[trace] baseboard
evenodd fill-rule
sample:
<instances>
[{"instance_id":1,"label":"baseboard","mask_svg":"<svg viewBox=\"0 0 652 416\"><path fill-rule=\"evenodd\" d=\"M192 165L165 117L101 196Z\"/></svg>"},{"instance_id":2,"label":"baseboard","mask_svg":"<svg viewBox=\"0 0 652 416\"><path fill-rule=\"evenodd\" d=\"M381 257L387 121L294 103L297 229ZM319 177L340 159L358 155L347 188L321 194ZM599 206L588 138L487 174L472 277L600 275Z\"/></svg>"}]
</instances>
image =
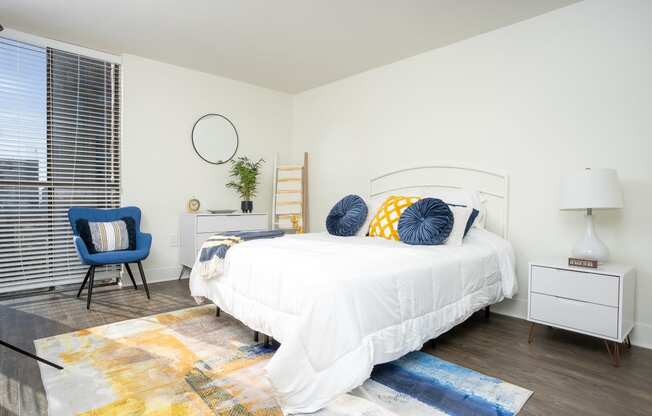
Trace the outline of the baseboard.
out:
<instances>
[{"instance_id":1,"label":"baseboard","mask_svg":"<svg viewBox=\"0 0 652 416\"><path fill-rule=\"evenodd\" d=\"M527 299L513 298L515 299L506 299L498 304L492 306L491 309L492 311L502 315L505 315L521 319L526 319L527 315L527 310L528 304Z\"/></svg>"},{"instance_id":2,"label":"baseboard","mask_svg":"<svg viewBox=\"0 0 652 416\"><path fill-rule=\"evenodd\" d=\"M526 299L514 298L516 299L507 299L500 303L492 306L491 310L496 313L524 320L527 318L527 308L528 304ZM652 324L636 322L633 330L631 334L631 343L634 345L645 348L652 349Z\"/></svg>"},{"instance_id":3,"label":"baseboard","mask_svg":"<svg viewBox=\"0 0 652 416\"><path fill-rule=\"evenodd\" d=\"M174 280L178 279L180 270L180 266L176 267L172 266L172 267L144 268L144 270L148 283L153 283ZM132 266L132 270L134 270L134 274L136 275L137 283L139 283L138 279L139 275L137 271ZM122 281L125 282L125 278L129 281L128 275L123 274Z\"/></svg>"},{"instance_id":4,"label":"baseboard","mask_svg":"<svg viewBox=\"0 0 652 416\"><path fill-rule=\"evenodd\" d=\"M652 349L652 325L646 323L636 322L631 335L631 344L641 347Z\"/></svg>"}]
</instances>

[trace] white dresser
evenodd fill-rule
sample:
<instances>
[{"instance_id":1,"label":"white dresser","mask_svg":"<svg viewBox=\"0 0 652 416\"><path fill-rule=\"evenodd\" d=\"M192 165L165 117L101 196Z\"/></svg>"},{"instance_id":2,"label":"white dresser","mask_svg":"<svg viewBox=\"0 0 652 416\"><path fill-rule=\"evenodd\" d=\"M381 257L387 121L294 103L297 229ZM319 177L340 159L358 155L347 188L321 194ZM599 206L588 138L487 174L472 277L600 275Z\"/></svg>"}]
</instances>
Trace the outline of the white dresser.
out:
<instances>
[{"instance_id":1,"label":"white dresser","mask_svg":"<svg viewBox=\"0 0 652 416\"><path fill-rule=\"evenodd\" d=\"M180 239L179 256L182 267L182 275L185 267L192 268L194 264L196 257L204 241L214 234L230 232L231 231L255 231L268 230L269 224L267 213L252 213L244 214L240 213L224 214L214 214L198 212L199 213L185 213L180 216L179 226L180 232Z\"/></svg>"},{"instance_id":2,"label":"white dresser","mask_svg":"<svg viewBox=\"0 0 652 416\"><path fill-rule=\"evenodd\" d=\"M629 346L629 335L634 325L634 316L636 276L634 267L611 263L605 264L596 269L583 268L568 266L565 260L554 261L532 262L529 267L528 320L532 322L528 341L532 343L534 326L536 323L560 328L605 339L607 350L612 358L614 365L619 365L620 344L626 341ZM613 345L610 349L609 340Z\"/></svg>"}]
</instances>

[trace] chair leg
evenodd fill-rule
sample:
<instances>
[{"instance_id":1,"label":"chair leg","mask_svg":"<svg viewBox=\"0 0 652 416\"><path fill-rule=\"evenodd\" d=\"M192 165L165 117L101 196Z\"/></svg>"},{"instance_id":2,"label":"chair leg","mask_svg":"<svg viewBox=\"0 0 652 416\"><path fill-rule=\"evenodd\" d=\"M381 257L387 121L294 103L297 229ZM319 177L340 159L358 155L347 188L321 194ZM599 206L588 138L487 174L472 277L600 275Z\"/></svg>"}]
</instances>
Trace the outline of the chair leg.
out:
<instances>
[{"instance_id":1,"label":"chair leg","mask_svg":"<svg viewBox=\"0 0 652 416\"><path fill-rule=\"evenodd\" d=\"M139 289L138 288L131 270L129 265L128 263L124 263L124 265L133 284L135 290Z\"/></svg>"},{"instance_id":2,"label":"chair leg","mask_svg":"<svg viewBox=\"0 0 652 416\"><path fill-rule=\"evenodd\" d=\"M91 309L90 308L91 301L93 288L94 284L94 277L96 265L92 265L90 270L88 294L87 295L87 310Z\"/></svg>"},{"instance_id":3,"label":"chair leg","mask_svg":"<svg viewBox=\"0 0 652 416\"><path fill-rule=\"evenodd\" d=\"M89 266L89 267L85 275L85 277L82 284L79 289L77 294L76 297L79 298L89 278L91 272L91 268L94 266Z\"/></svg>"},{"instance_id":4,"label":"chair leg","mask_svg":"<svg viewBox=\"0 0 652 416\"><path fill-rule=\"evenodd\" d=\"M139 261L137 262L139 269L140 273L144 288L145 288L146 293L148 300L150 299L150 295L147 284L145 275L143 269L141 261Z\"/></svg>"},{"instance_id":5,"label":"chair leg","mask_svg":"<svg viewBox=\"0 0 652 416\"><path fill-rule=\"evenodd\" d=\"M181 280L184 275L186 268L185 264L184 266L183 264L181 267L180 273L178 279L179 280Z\"/></svg>"},{"instance_id":6,"label":"chair leg","mask_svg":"<svg viewBox=\"0 0 652 416\"><path fill-rule=\"evenodd\" d=\"M19 353L27 356L38 361L48 365L59 370L63 370L63 368L59 365L49 361L27 351L17 347L4 341L0 340L0 344Z\"/></svg>"}]
</instances>

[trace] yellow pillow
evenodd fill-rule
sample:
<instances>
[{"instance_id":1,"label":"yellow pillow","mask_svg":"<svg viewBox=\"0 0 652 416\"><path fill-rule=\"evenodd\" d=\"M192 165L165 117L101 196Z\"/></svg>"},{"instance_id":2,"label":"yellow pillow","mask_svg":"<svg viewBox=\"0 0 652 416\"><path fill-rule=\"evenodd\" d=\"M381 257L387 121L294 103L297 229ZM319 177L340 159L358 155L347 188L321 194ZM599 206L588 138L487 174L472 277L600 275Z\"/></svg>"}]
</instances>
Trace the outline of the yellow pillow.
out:
<instances>
[{"instance_id":1,"label":"yellow pillow","mask_svg":"<svg viewBox=\"0 0 652 416\"><path fill-rule=\"evenodd\" d=\"M398 241L400 240L398 233L398 222L402 212L421 198L417 197L395 196L393 195L388 197L378 209L370 223L369 236L375 236Z\"/></svg>"}]
</instances>

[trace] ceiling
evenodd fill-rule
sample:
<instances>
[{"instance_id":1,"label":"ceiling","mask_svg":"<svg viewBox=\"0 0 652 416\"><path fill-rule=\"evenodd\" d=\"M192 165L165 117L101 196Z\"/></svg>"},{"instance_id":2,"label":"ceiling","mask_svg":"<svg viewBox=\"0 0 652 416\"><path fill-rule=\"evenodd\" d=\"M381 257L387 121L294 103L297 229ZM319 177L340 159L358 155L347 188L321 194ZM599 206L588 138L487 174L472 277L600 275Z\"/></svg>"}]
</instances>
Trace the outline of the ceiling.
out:
<instances>
[{"instance_id":1,"label":"ceiling","mask_svg":"<svg viewBox=\"0 0 652 416\"><path fill-rule=\"evenodd\" d=\"M0 24L12 29L115 54L132 54L291 93L299 92L376 67L443 46L574 3L579 0L194 0L190 1L172 0L1 0L0 5Z\"/></svg>"}]
</instances>

